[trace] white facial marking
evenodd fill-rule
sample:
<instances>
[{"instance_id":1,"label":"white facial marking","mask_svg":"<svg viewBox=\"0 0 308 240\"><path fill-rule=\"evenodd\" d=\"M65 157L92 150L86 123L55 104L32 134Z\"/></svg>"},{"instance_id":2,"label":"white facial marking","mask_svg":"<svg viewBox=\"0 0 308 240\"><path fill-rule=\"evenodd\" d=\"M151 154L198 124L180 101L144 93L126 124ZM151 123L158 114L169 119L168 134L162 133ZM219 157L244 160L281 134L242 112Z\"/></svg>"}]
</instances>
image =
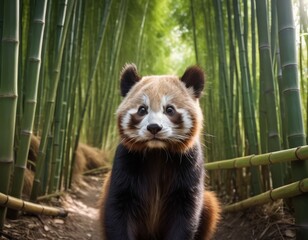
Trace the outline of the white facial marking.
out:
<instances>
[{"instance_id":1,"label":"white facial marking","mask_svg":"<svg viewBox=\"0 0 308 240\"><path fill-rule=\"evenodd\" d=\"M149 106L150 105L150 101L148 96L145 94L144 95L143 93L142 98L144 105Z\"/></svg>"},{"instance_id":2,"label":"white facial marking","mask_svg":"<svg viewBox=\"0 0 308 240\"><path fill-rule=\"evenodd\" d=\"M177 109L177 113L178 111L182 116L182 118L183 120L185 133L188 133L193 126L192 120L190 115L188 111L184 109Z\"/></svg>"},{"instance_id":3,"label":"white facial marking","mask_svg":"<svg viewBox=\"0 0 308 240\"><path fill-rule=\"evenodd\" d=\"M131 118L131 114L133 114L137 112L138 110L134 108L135 109L131 109L127 111L123 118L122 117L121 125L123 129L127 129Z\"/></svg>"},{"instance_id":4,"label":"white facial marking","mask_svg":"<svg viewBox=\"0 0 308 240\"><path fill-rule=\"evenodd\" d=\"M161 100L161 107L163 110L163 107L167 106L173 98L173 97L168 95L164 95Z\"/></svg>"}]
</instances>

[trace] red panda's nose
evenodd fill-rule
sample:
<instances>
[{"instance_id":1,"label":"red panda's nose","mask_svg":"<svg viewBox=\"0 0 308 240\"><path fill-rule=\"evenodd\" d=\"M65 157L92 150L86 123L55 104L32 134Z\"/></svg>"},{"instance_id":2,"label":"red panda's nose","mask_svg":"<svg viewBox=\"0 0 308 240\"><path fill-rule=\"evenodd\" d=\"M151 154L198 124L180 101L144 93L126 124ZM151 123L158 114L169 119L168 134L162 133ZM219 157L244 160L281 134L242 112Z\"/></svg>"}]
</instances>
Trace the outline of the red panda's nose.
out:
<instances>
[{"instance_id":1,"label":"red panda's nose","mask_svg":"<svg viewBox=\"0 0 308 240\"><path fill-rule=\"evenodd\" d=\"M147 126L147 130L153 134L157 134L158 132L162 130L162 126L161 126L157 124L150 124Z\"/></svg>"}]
</instances>

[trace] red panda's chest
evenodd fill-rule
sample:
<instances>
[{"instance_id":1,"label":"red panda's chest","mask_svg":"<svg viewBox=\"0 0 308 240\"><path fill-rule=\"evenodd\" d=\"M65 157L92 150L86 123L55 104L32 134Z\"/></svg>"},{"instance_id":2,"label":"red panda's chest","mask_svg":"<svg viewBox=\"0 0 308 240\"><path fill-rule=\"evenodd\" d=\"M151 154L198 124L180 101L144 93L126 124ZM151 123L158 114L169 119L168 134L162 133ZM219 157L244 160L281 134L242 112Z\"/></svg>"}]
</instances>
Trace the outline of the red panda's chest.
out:
<instances>
[{"instance_id":1,"label":"red panda's chest","mask_svg":"<svg viewBox=\"0 0 308 240\"><path fill-rule=\"evenodd\" d=\"M159 231L158 227L161 226L161 223L164 218L164 214L166 211L167 202L170 197L172 193L173 189L172 189L176 181L177 177L177 164L171 163L172 159L163 158L160 156L150 156L147 160L151 161L155 161L155 163L153 162L144 166L144 171L142 175L142 183L143 187L139 188L142 189L139 196L142 202L142 208L144 219L145 228L149 231L153 233Z\"/></svg>"}]
</instances>

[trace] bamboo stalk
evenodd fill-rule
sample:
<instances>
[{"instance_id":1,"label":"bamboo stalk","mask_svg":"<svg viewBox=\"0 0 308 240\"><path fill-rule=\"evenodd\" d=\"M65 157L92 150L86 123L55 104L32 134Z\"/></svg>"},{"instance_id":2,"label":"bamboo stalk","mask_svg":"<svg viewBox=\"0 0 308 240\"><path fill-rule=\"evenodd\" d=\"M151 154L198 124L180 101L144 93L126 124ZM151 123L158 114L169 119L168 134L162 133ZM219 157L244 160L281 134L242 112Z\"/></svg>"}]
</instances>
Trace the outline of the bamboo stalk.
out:
<instances>
[{"instance_id":1,"label":"bamboo stalk","mask_svg":"<svg viewBox=\"0 0 308 240\"><path fill-rule=\"evenodd\" d=\"M219 54L219 64L221 71L220 71L222 75L219 82L222 92L220 100L223 111L224 123L225 121L224 128L224 132L225 146L231 146L225 150L228 158L236 157L234 148L235 144L234 142L234 138L232 138L232 130L230 120L230 115L231 115L230 111L231 101L232 103L231 95L229 91L230 87L230 83L229 76L227 73L227 63L225 45L225 39L223 29L222 7L220 1L212 0L215 7L215 14L217 33L217 37Z\"/></svg>"},{"instance_id":2,"label":"bamboo stalk","mask_svg":"<svg viewBox=\"0 0 308 240\"><path fill-rule=\"evenodd\" d=\"M256 3L257 17L258 27L259 43L260 65L260 82L263 81L264 87L263 89L264 91L260 93L260 103L262 99L265 100L263 103L265 107L266 115L266 124L260 126L262 132L267 133L267 151L271 152L280 150L280 137L278 131L278 124L276 108L276 104L274 84L274 77L272 65L271 51L270 44L268 28L268 21L266 0L257 0ZM283 165L279 164L271 167L273 186L275 188L283 185ZM272 41L276 41L273 38ZM264 116L259 116L262 118Z\"/></svg>"},{"instance_id":3,"label":"bamboo stalk","mask_svg":"<svg viewBox=\"0 0 308 240\"><path fill-rule=\"evenodd\" d=\"M52 75L52 85L50 86L50 90L47 103L43 129L42 136L39 149L39 153L36 168L35 176L33 184L32 192L30 197L31 201L35 201L37 198L41 190L41 180L40 180L42 172L43 164L45 156L47 135L50 130L54 107L55 98L59 80L59 75L61 70L62 56L66 38L67 30L69 25L70 17L74 7L75 1L69 1L68 6L67 12L65 16L66 19L64 25L64 30L60 35L62 36L60 45L59 52L56 53L57 57L54 65L54 69Z\"/></svg>"},{"instance_id":4,"label":"bamboo stalk","mask_svg":"<svg viewBox=\"0 0 308 240\"><path fill-rule=\"evenodd\" d=\"M255 115L253 103L253 99L250 82L248 66L246 50L243 36L243 32L241 22L240 9L238 0L233 0L234 11L235 19L236 32L238 42L239 50L240 61L242 82L242 93L243 99L242 103L243 105L245 134L247 138L249 146L249 154L258 154L259 151L258 146L258 139L255 119ZM253 167L251 170L251 175L252 194L259 194L261 191L261 185L260 172L258 168Z\"/></svg>"},{"instance_id":5,"label":"bamboo stalk","mask_svg":"<svg viewBox=\"0 0 308 240\"><path fill-rule=\"evenodd\" d=\"M35 7L34 14L30 28L33 35L29 37L28 41L29 45L28 55L28 69L25 76L25 89L24 112L22 117L19 147L17 153L17 157L16 162L14 168L14 176L13 180L12 185L11 195L19 199L21 196L23 185L24 173L26 166L30 144L35 114L36 105L37 97L37 93L41 59L41 53L42 43L44 31L45 17L47 2L42 0L36 3ZM10 218L16 219L19 211L9 211L8 214Z\"/></svg>"},{"instance_id":6,"label":"bamboo stalk","mask_svg":"<svg viewBox=\"0 0 308 240\"><path fill-rule=\"evenodd\" d=\"M198 64L200 63L198 51L198 47L196 33L196 25L195 14L196 16L194 6L194 0L190 0L190 8L192 19L192 24L193 34L194 46L196 62Z\"/></svg>"},{"instance_id":7,"label":"bamboo stalk","mask_svg":"<svg viewBox=\"0 0 308 240\"><path fill-rule=\"evenodd\" d=\"M79 41L74 41L73 51L73 55L75 59L73 69L72 80L73 80L71 89L69 91L69 98L67 102L68 106L67 115L68 120L67 127L67 132L66 151L64 159L65 160L64 167L64 186L65 190L69 189L71 176L70 175L71 151L71 146L73 142L73 133L75 129L73 122L75 118L75 114L76 106L75 107L76 99L76 90L77 84L80 79L80 66L81 62L80 60L83 47L82 41L84 40L83 36L84 24L86 16L85 5L85 1L78 1L78 13L77 22L74 29L71 31L75 31L76 37Z\"/></svg>"},{"instance_id":8,"label":"bamboo stalk","mask_svg":"<svg viewBox=\"0 0 308 240\"><path fill-rule=\"evenodd\" d=\"M277 8L280 56L282 71L282 96L285 106L286 135L289 147L294 147L301 146L306 144L306 139L303 120L302 107L299 85L296 46L296 31L293 14L292 4L292 0L279 0L276 4ZM307 193L294 198L293 201L295 212L295 220L297 225L305 225L308 221L308 195ZM308 162L297 161L291 163L293 182L308 177ZM299 227L297 233L297 239L308 239L308 227Z\"/></svg>"},{"instance_id":9,"label":"bamboo stalk","mask_svg":"<svg viewBox=\"0 0 308 240\"><path fill-rule=\"evenodd\" d=\"M44 98L44 87L46 84L46 79L45 74L48 67L46 67L47 58L48 54L48 50L47 52L49 42L51 19L52 0L48 0L46 13L45 20L45 27L43 40L41 58L41 66L39 76L39 83L37 97L37 103L35 117L33 134L37 136L41 135L40 129L41 131L41 124L43 108Z\"/></svg>"},{"instance_id":10,"label":"bamboo stalk","mask_svg":"<svg viewBox=\"0 0 308 240\"><path fill-rule=\"evenodd\" d=\"M7 193L9 188L11 169L14 159L14 141L15 125L17 102L18 63L19 41L19 0L5 0L3 10L3 29L1 49L1 74L0 97L0 107L1 111L0 124L1 129L0 140L0 192ZM0 229L3 228L6 211L6 207L0 207Z\"/></svg>"},{"instance_id":11,"label":"bamboo stalk","mask_svg":"<svg viewBox=\"0 0 308 240\"><path fill-rule=\"evenodd\" d=\"M289 184L263 193L258 195L239 202L229 205L225 206L223 209L224 212L230 212L241 211L247 208L255 206L264 204L269 202L273 202L279 200L279 199L292 198L308 192L308 178Z\"/></svg>"},{"instance_id":12,"label":"bamboo stalk","mask_svg":"<svg viewBox=\"0 0 308 240\"><path fill-rule=\"evenodd\" d=\"M273 164L299 160L301 161L308 160L308 146L301 146L301 147L269 153L258 155L253 155L242 157L226 160L222 160L217 162L207 163L205 165L206 170L213 170L230 169L248 167Z\"/></svg>"},{"instance_id":13,"label":"bamboo stalk","mask_svg":"<svg viewBox=\"0 0 308 240\"><path fill-rule=\"evenodd\" d=\"M73 167L75 161L75 156L78 145L82 127L84 120L84 118L88 103L90 95L90 91L94 80L95 74L98 68L99 58L100 60L100 54L104 40L105 35L108 21L109 20L110 12L113 0L108 0L102 21L100 26L98 39L97 44L95 50L96 55L89 74L88 77L86 93L84 104L82 106L80 119L77 128L77 132L74 145L73 148L73 155L71 163Z\"/></svg>"},{"instance_id":14,"label":"bamboo stalk","mask_svg":"<svg viewBox=\"0 0 308 240\"><path fill-rule=\"evenodd\" d=\"M55 192L55 193L44 195L38 197L37 199L38 201L47 200L53 198L62 196L66 194L66 192Z\"/></svg>"},{"instance_id":15,"label":"bamboo stalk","mask_svg":"<svg viewBox=\"0 0 308 240\"><path fill-rule=\"evenodd\" d=\"M0 206L5 207L6 207L19 211L24 211L29 213L36 214L51 216L65 217L69 214L68 213L67 211L61 208L57 208L48 206L44 206L39 204L35 204L30 202L21 200L17 198L4 194L0 192Z\"/></svg>"}]
</instances>

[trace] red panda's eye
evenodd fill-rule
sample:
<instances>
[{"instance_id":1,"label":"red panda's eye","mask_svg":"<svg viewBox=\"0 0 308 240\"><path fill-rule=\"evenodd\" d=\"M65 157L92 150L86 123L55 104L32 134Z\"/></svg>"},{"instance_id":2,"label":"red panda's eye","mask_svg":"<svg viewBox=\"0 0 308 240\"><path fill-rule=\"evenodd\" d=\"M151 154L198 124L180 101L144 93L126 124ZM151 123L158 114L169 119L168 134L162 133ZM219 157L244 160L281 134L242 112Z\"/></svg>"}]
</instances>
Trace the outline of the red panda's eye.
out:
<instances>
[{"instance_id":1,"label":"red panda's eye","mask_svg":"<svg viewBox=\"0 0 308 240\"><path fill-rule=\"evenodd\" d=\"M175 114L175 108L172 106L167 106L165 112L167 115L172 116Z\"/></svg>"},{"instance_id":2,"label":"red panda's eye","mask_svg":"<svg viewBox=\"0 0 308 240\"><path fill-rule=\"evenodd\" d=\"M137 113L138 113L139 116L143 116L147 114L147 110L146 107L142 106L140 106Z\"/></svg>"}]
</instances>

